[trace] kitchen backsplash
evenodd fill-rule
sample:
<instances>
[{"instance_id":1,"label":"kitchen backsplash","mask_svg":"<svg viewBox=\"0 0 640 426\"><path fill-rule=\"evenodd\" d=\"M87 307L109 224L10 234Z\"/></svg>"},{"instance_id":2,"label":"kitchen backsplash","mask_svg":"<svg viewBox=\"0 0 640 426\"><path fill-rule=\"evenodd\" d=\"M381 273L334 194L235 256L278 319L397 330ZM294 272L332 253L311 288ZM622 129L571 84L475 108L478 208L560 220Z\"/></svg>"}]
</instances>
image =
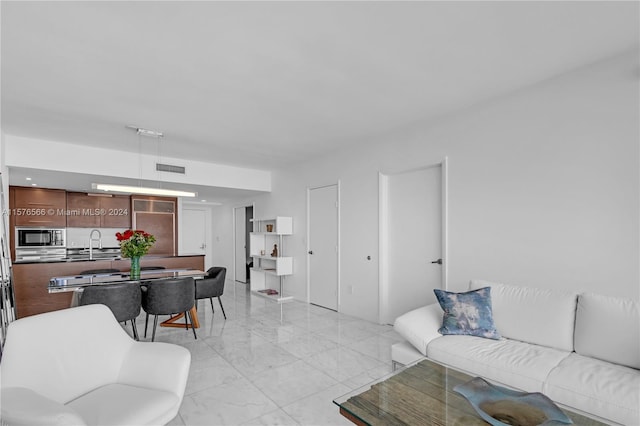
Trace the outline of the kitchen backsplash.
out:
<instances>
[{"instance_id":1,"label":"kitchen backsplash","mask_svg":"<svg viewBox=\"0 0 640 426\"><path fill-rule=\"evenodd\" d=\"M68 227L66 236L67 238L67 248L89 248L89 241L92 228L78 228ZM118 248L119 245L115 236L116 232L122 232L125 230L121 228L94 228L99 230L101 234L102 246L104 248ZM97 238L97 234L94 233L94 237ZM96 242L93 247L97 247Z\"/></svg>"}]
</instances>

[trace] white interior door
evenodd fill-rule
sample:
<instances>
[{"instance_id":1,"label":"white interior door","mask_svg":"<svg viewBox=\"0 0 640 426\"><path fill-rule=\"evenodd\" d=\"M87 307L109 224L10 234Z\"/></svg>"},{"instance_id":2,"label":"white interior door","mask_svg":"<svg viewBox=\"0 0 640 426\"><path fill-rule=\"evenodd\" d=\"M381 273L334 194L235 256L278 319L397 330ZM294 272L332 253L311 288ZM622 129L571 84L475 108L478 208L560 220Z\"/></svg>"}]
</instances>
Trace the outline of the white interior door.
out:
<instances>
[{"instance_id":1,"label":"white interior door","mask_svg":"<svg viewBox=\"0 0 640 426\"><path fill-rule=\"evenodd\" d=\"M338 311L338 195L337 184L325 187L309 190L309 262L310 292L309 299L311 303L334 310Z\"/></svg>"},{"instance_id":2,"label":"white interior door","mask_svg":"<svg viewBox=\"0 0 640 426\"><path fill-rule=\"evenodd\" d=\"M235 281L246 283L247 279L246 270L246 212L244 205L243 207L238 207L234 209L235 221Z\"/></svg>"},{"instance_id":3,"label":"white interior door","mask_svg":"<svg viewBox=\"0 0 640 426\"><path fill-rule=\"evenodd\" d=\"M390 324L399 316L411 310L435 301L434 288L440 288L442 281L442 263L432 263L442 259L442 165L430 167L387 176L387 227L385 247L386 251L387 273L385 278L387 287L386 296L386 308L381 314L381 322Z\"/></svg>"},{"instance_id":4,"label":"white interior door","mask_svg":"<svg viewBox=\"0 0 640 426\"><path fill-rule=\"evenodd\" d=\"M186 254L206 254L206 233L207 229L206 222L206 215L204 210L183 209L182 214L183 227L182 231L183 245L183 252Z\"/></svg>"},{"instance_id":5,"label":"white interior door","mask_svg":"<svg viewBox=\"0 0 640 426\"><path fill-rule=\"evenodd\" d=\"M205 269L209 268L209 259L211 255L209 246L210 236L209 216L207 210L201 209L183 208L181 215L181 240L182 245L181 254L193 254L205 256Z\"/></svg>"}]
</instances>

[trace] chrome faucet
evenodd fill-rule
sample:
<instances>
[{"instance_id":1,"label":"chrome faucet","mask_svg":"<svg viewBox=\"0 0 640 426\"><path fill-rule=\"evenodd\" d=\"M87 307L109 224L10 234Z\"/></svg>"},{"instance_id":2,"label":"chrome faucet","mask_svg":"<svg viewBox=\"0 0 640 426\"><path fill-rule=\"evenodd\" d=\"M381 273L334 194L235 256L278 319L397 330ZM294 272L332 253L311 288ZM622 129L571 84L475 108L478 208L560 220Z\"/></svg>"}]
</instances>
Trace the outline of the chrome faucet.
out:
<instances>
[{"instance_id":1,"label":"chrome faucet","mask_svg":"<svg viewBox=\"0 0 640 426\"><path fill-rule=\"evenodd\" d=\"M102 245L101 234L100 230L96 229L93 229L90 234L89 249L89 259L93 261L93 245L94 241L98 241L98 248L102 250ZM93 236L96 231L98 234L98 239L94 239Z\"/></svg>"}]
</instances>

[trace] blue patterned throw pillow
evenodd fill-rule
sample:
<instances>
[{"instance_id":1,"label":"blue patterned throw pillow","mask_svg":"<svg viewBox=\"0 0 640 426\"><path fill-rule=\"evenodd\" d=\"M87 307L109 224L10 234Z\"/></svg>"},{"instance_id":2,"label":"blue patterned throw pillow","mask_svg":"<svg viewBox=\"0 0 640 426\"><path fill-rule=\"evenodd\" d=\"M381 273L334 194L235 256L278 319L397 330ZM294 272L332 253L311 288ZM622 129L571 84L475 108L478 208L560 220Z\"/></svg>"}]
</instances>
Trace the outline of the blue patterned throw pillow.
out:
<instances>
[{"instance_id":1,"label":"blue patterned throw pillow","mask_svg":"<svg viewBox=\"0 0 640 426\"><path fill-rule=\"evenodd\" d=\"M444 335L469 335L498 340L501 336L496 329L493 321L490 291L491 287L485 287L480 289L463 293L455 293L437 289L433 290L444 312L442 327L437 331Z\"/></svg>"}]
</instances>

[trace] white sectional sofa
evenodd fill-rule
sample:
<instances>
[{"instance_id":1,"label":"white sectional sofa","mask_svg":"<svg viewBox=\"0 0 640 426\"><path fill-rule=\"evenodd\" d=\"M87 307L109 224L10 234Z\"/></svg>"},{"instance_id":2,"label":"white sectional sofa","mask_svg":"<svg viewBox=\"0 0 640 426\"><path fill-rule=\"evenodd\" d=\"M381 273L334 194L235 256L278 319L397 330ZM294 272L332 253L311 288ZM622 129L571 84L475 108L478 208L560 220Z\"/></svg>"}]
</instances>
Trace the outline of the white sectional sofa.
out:
<instances>
[{"instance_id":1,"label":"white sectional sofa","mask_svg":"<svg viewBox=\"0 0 640 426\"><path fill-rule=\"evenodd\" d=\"M493 382L531 392L542 392L557 402L610 423L634 426L640 425L640 315L638 302L588 293L577 293L520 287L475 280L470 283L469 290L490 286L494 323L502 338L497 340L465 335L440 335L438 330L442 324L443 311L438 303L416 309L397 318L393 328L408 341L392 345L392 362L406 365L426 357L461 370L473 376L481 376Z\"/></svg>"}]
</instances>

